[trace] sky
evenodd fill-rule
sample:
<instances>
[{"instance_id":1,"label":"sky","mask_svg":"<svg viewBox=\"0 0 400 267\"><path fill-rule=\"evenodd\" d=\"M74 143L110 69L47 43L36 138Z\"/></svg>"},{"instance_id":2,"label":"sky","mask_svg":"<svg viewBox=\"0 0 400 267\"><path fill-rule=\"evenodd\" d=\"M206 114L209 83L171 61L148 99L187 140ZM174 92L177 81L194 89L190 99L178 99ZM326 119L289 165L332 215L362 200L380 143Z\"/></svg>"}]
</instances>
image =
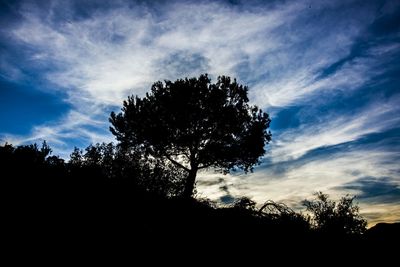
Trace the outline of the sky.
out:
<instances>
[{"instance_id":1,"label":"sky","mask_svg":"<svg viewBox=\"0 0 400 267\"><path fill-rule=\"evenodd\" d=\"M371 223L400 221L400 1L305 0L293 1L127 1L5 1L0 2L0 143L25 144L46 140L53 149L53 153L67 159L75 146L83 148L92 143L115 141L109 130L108 119L111 111L118 111L129 94L144 96L154 82L196 76L207 72L214 82L220 74L236 78L238 82L249 87L250 102L258 106L271 115L272 142L265 147L267 151L260 164L251 174L235 173L224 175L209 171L201 174L197 184L198 197L205 197L227 204L242 196L247 196L261 204L270 199L287 204L295 209L300 209L302 200L312 198L314 192L322 191L335 200L347 194L355 195L362 215Z\"/></svg>"}]
</instances>

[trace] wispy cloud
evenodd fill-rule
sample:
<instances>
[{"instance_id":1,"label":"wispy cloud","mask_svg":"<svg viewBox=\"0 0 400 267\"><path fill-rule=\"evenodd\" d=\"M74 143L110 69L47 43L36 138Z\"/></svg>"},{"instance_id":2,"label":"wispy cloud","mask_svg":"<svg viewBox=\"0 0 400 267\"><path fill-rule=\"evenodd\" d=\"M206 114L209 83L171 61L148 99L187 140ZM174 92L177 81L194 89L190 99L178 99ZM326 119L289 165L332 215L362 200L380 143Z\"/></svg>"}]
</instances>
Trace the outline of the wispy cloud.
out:
<instances>
[{"instance_id":1,"label":"wispy cloud","mask_svg":"<svg viewBox=\"0 0 400 267\"><path fill-rule=\"evenodd\" d=\"M50 63L55 67L44 73L48 80L65 90L71 95L85 93L90 100L94 102L117 104L131 92L141 94L146 91L155 79L173 79L184 76L198 75L199 71L207 71L212 74L237 74L235 70L243 60L255 60L263 53L276 49L283 42L269 37L270 33L284 23L290 22L292 14L301 9L300 5L286 5L266 11L256 12L246 12L216 3L184 4L177 3L165 6L162 17L141 5L130 8L122 7L94 14L88 19L77 21L54 21L51 17L52 11L45 14L40 9L36 12L23 11L24 21L12 31L12 36L18 41L30 47L33 51L30 55L31 60L38 64ZM205 62L199 65L199 61Z\"/></svg>"},{"instance_id":2,"label":"wispy cloud","mask_svg":"<svg viewBox=\"0 0 400 267\"><path fill-rule=\"evenodd\" d=\"M27 143L41 142L46 140L55 151L55 154L67 159L72 150L71 151L71 146L66 144L66 140L71 140L76 141L74 145L95 143L100 142L109 142L113 141L111 136L105 132L108 128L108 123L107 125L106 120L103 115L101 120L97 120L90 116L75 111L71 111L59 121L52 122L34 127L29 135L10 135L4 134L0 135L0 141L6 141L14 145L26 144Z\"/></svg>"},{"instance_id":3,"label":"wispy cloud","mask_svg":"<svg viewBox=\"0 0 400 267\"><path fill-rule=\"evenodd\" d=\"M400 153L396 151L388 151L377 148L370 148L369 150L365 149L352 151L344 151L306 160L299 165L281 163L283 170L276 172L280 167L278 162L275 166L260 167L252 175L234 175L202 174L201 180L209 181L205 186L202 182L198 182L200 192L215 200L220 200L226 191L219 188L224 185L228 185L230 196L235 197L248 196L258 203L262 203L270 199L285 203L297 209L305 208L300 206L301 200L313 198L312 194L318 190L330 194L332 199L337 199L346 194L360 196L355 200L360 203L362 214L368 218L371 225L382 220L392 221L399 218L387 212L386 208L392 210L394 206L398 205L398 193L396 198L392 198L389 202L384 199L365 197L365 191L379 190L383 185L397 191L400 186L400 173L397 164L400 157ZM360 181L364 181L366 177L374 177L374 184L368 183L363 183L359 186ZM372 211L375 215L379 214L378 218L373 216ZM215 182L210 185L211 180ZM382 180L382 176L387 177Z\"/></svg>"},{"instance_id":4,"label":"wispy cloud","mask_svg":"<svg viewBox=\"0 0 400 267\"><path fill-rule=\"evenodd\" d=\"M339 8L326 3L315 4L312 9L308 9L308 3L296 2L248 10L230 5L209 2L193 3L175 3L163 6L162 15L145 5L123 6L96 12L81 20L58 19L53 16L62 9L67 9L66 13L77 12L61 2L55 1L53 7L45 12L40 8L20 9L24 20L10 32L13 38L31 49L30 58L36 64L51 64L52 68L43 73L47 79L73 96L77 93L82 99L82 92L90 101L117 105L131 92L143 94L155 79L171 79L194 75L206 71L213 75L226 74L239 77L245 82L253 82L252 94L257 96L261 106L285 106L316 90L330 88L356 87L364 78L368 62L355 63L345 67L331 77L316 81L314 79L320 70L348 54L354 42L373 19L372 12L365 8L358 10L362 15L355 19L346 16L351 10L339 15L331 11L324 18L320 13L323 8L333 9ZM310 15L321 19L324 25L316 23L310 24ZM333 25L329 18L339 22Z\"/></svg>"},{"instance_id":5,"label":"wispy cloud","mask_svg":"<svg viewBox=\"0 0 400 267\"><path fill-rule=\"evenodd\" d=\"M353 190L359 197L359 199L364 200L369 202L380 203L400 203L400 180L398 181L399 183L394 182L391 177L374 177L368 176L366 177L362 177L349 183L343 185L338 188L339 189Z\"/></svg>"},{"instance_id":6,"label":"wispy cloud","mask_svg":"<svg viewBox=\"0 0 400 267\"><path fill-rule=\"evenodd\" d=\"M359 71L368 64L354 64L329 78L317 81L313 80L320 70L348 54L355 40L373 18L372 13L368 8L358 8L359 15L356 20L347 14L355 7L347 8L345 12L336 12L343 4L333 5L328 2L315 2L310 10L308 2L296 2L281 4L262 5L258 3L252 7L244 5L235 6L224 3L200 2L176 2L162 5L157 11L150 5L122 1L106 9L87 10L91 15L76 19L80 11L73 5L60 1L52 1L49 7L43 8L28 1L20 6L19 15L23 18L21 22L12 26L7 33L19 45L23 47L29 60L56 89L66 91L70 101L79 112L91 116L80 107L96 104L119 105L128 94L144 94L155 80L170 79L198 75L201 71L215 75L226 74L234 76L252 85L251 94L260 106L286 106L310 93L330 87L336 89L345 84L350 87L362 82L361 76L367 77L365 71ZM312 23L310 16L322 21L323 25Z\"/></svg>"},{"instance_id":7,"label":"wispy cloud","mask_svg":"<svg viewBox=\"0 0 400 267\"><path fill-rule=\"evenodd\" d=\"M365 135L372 133L378 133L398 126L400 122L400 118L395 115L400 109L397 104L400 100L400 95L396 95L388 100L380 100L368 105L361 110L357 112L355 108L350 114L342 111L337 111L333 113L321 115L317 120L310 123L304 123L299 127L292 129L287 129L276 137L276 140L272 140L271 146L270 157L272 161L276 162L299 158L309 151L322 147L335 145L356 140Z\"/></svg>"}]
</instances>

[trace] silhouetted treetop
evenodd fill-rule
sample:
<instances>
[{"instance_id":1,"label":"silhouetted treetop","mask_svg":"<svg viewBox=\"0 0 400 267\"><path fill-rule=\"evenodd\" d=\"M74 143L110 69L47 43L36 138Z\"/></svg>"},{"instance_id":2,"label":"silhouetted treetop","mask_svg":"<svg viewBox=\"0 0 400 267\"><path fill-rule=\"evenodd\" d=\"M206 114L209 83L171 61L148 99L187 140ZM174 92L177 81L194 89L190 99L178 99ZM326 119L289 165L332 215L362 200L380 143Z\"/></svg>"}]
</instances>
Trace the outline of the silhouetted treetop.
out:
<instances>
[{"instance_id":1,"label":"silhouetted treetop","mask_svg":"<svg viewBox=\"0 0 400 267\"><path fill-rule=\"evenodd\" d=\"M354 197L346 196L342 197L338 203L329 199L328 195L321 192L315 193L316 199L312 200L305 200L303 203L309 212L313 215L314 227L321 232L332 234L363 234L366 230L367 222L359 213L359 207L353 203Z\"/></svg>"},{"instance_id":2,"label":"silhouetted treetop","mask_svg":"<svg viewBox=\"0 0 400 267\"><path fill-rule=\"evenodd\" d=\"M263 112L256 106L249 105L247 94L248 88L225 76L218 77L217 83L212 83L206 74L198 78L180 79L174 82L168 81L154 83L150 92L143 98L131 96L123 104L122 112L118 114L111 113L110 121L112 125L111 131L116 137L122 147L141 151L143 155L170 162L187 173L185 196L190 197L193 192L197 171L204 168L213 167L226 173L237 167L245 171L251 171L254 164L259 163L259 159L265 152L264 147L271 139L271 134L267 130L271 121L268 114Z\"/></svg>"}]
</instances>

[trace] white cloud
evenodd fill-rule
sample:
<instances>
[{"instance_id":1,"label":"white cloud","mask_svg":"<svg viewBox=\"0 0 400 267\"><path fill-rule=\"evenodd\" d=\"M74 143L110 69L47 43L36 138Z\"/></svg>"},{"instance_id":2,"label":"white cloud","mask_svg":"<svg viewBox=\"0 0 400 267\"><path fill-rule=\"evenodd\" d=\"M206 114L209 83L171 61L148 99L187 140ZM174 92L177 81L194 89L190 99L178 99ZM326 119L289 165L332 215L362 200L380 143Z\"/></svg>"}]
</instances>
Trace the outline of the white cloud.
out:
<instances>
[{"instance_id":1,"label":"white cloud","mask_svg":"<svg viewBox=\"0 0 400 267\"><path fill-rule=\"evenodd\" d=\"M98 120L93 118L95 114L91 114L91 117L76 111L71 111L59 121L33 127L30 134L26 135L12 135L2 134L0 140L9 142L14 145L18 145L22 144L46 141L52 148L55 152L55 154L63 158L67 159L72 151L72 147L66 144L66 140L85 140L86 144L101 142L109 142L113 141L111 135L99 129L108 129L108 125L105 120ZM91 130L87 129L91 126Z\"/></svg>"},{"instance_id":2,"label":"white cloud","mask_svg":"<svg viewBox=\"0 0 400 267\"><path fill-rule=\"evenodd\" d=\"M101 12L95 12L87 19L58 21L51 17L52 12L45 14L39 9L26 9L21 11L25 19L12 33L14 39L33 48L32 61L41 64L49 63L56 66L45 75L49 81L68 91L70 95L83 93L93 102L117 105L131 92L143 94L155 80L172 79L194 75L206 71L213 75L225 74L237 77L245 82L255 80L251 93L260 106L283 106L288 105L306 95L329 86L334 88L344 84L353 85L365 74L358 69L343 69L342 73L326 80L316 82L312 81L318 71L348 54L354 41L362 30L372 18L368 12L360 11L366 13L364 19L360 21L344 17L331 27L329 23L323 27L317 23L309 24L311 16L320 11L309 10L307 3L294 2L251 10L244 10L217 3L175 3L164 6L162 15L150 10L143 5L130 8L124 6ZM188 57L198 55L207 62L206 68L197 65L182 68L175 62L167 62L171 57L183 65L188 63L175 56L183 54ZM70 12L69 7L56 2L54 8L63 8ZM319 7L333 8L326 3L319 3Z\"/></svg>"},{"instance_id":3,"label":"white cloud","mask_svg":"<svg viewBox=\"0 0 400 267\"><path fill-rule=\"evenodd\" d=\"M313 149L340 144L356 140L361 137L368 134L382 132L399 125L400 118L393 115L400 110L397 104L400 99L400 94L387 101L383 100L377 101L369 105L359 112L354 112L350 114L333 113L324 115L320 117L317 123L313 122L308 124L304 123L299 127L292 129L288 129L284 132L280 134L271 142L270 157L275 162L297 159Z\"/></svg>"},{"instance_id":4,"label":"white cloud","mask_svg":"<svg viewBox=\"0 0 400 267\"><path fill-rule=\"evenodd\" d=\"M368 222L368 226L372 226L378 223L397 223L399 222L400 214L399 204L397 203L387 203L370 205L367 203L360 203L360 208L362 212L362 215L369 219Z\"/></svg>"},{"instance_id":5,"label":"white cloud","mask_svg":"<svg viewBox=\"0 0 400 267\"><path fill-rule=\"evenodd\" d=\"M312 199L314 192L321 191L330 195L332 199L338 199L348 193L354 195L361 194L357 191L340 189L338 187L356 180L365 176L378 177L386 176L391 178L392 182L400 187L400 178L397 164L391 159L396 158L400 158L400 153L373 148L369 150L359 150L337 154L310 160L294 168L289 168L282 173L276 173L273 169L263 168L256 169L255 173L247 175L227 175L209 174L205 173L201 174L199 179L202 181L208 181L208 184L198 183L198 190L200 195L207 195L211 200L217 200L226 193L220 189L220 185L228 185L229 191L233 197L246 196L261 204L268 200L272 200L285 203L294 208L298 208L302 200L307 199ZM399 203L375 203L361 202L360 205L362 215L367 217L368 221L372 225L382 220L391 221L398 220L398 212L396 213L397 217L393 214L393 207ZM219 178L224 178L224 182L217 183L210 185L210 183L218 181Z\"/></svg>"}]
</instances>

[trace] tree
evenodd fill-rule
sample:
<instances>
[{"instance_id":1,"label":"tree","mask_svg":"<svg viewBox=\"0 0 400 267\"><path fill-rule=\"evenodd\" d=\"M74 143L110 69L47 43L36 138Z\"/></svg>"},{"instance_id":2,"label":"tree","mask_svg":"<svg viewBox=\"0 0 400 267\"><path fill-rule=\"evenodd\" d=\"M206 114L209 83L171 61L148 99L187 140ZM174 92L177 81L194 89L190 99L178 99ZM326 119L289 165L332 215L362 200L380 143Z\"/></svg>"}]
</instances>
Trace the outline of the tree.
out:
<instances>
[{"instance_id":1,"label":"tree","mask_svg":"<svg viewBox=\"0 0 400 267\"><path fill-rule=\"evenodd\" d=\"M16 160L18 161L37 166L46 164L45 163L46 157L48 157L52 152L52 150L46 142L47 141L43 141L42 146L39 150L39 148L37 144L24 145L16 147L13 153Z\"/></svg>"},{"instance_id":2,"label":"tree","mask_svg":"<svg viewBox=\"0 0 400 267\"><path fill-rule=\"evenodd\" d=\"M78 168L82 166L83 162L82 150L77 147L74 147L74 151L70 154L69 166L70 165L74 167Z\"/></svg>"},{"instance_id":3,"label":"tree","mask_svg":"<svg viewBox=\"0 0 400 267\"><path fill-rule=\"evenodd\" d=\"M90 144L85 150L86 152L83 156L86 167L87 166L96 167L94 166L100 167L102 162L102 149L100 144L98 143L94 145Z\"/></svg>"},{"instance_id":4,"label":"tree","mask_svg":"<svg viewBox=\"0 0 400 267\"><path fill-rule=\"evenodd\" d=\"M259 162L259 158L265 153L264 147L271 139L271 134L268 130L270 122L269 116L256 106L249 105L247 94L248 88L237 83L236 79L232 80L228 77L220 76L214 85L205 73L198 78L180 79L174 82L168 81L154 83L151 88L151 92L142 98L131 96L123 104L122 112L118 114L111 113L110 121L112 125L110 129L120 143L121 147L140 151L144 157L150 157L171 163L187 173L183 196L189 198L193 193L197 172L202 169L213 167L220 171L226 173L237 168L247 171L252 171L253 166Z\"/></svg>"},{"instance_id":5,"label":"tree","mask_svg":"<svg viewBox=\"0 0 400 267\"><path fill-rule=\"evenodd\" d=\"M307 209L312 214L316 229L322 232L332 234L361 234L365 232L367 223L365 219L359 215L359 207L353 204L354 197L346 196L341 198L339 202L337 203L329 199L328 195L321 192L316 192L316 199L310 201L306 199L303 203Z\"/></svg>"}]
</instances>

